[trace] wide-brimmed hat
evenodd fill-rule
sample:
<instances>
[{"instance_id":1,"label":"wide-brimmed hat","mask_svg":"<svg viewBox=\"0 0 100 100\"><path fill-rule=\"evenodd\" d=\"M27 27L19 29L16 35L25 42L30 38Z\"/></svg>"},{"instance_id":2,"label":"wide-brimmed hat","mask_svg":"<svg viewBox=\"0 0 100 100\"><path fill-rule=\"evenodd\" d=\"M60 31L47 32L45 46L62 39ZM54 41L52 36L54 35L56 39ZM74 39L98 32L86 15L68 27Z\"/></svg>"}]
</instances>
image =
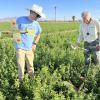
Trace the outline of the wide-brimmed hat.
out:
<instances>
[{"instance_id":1,"label":"wide-brimmed hat","mask_svg":"<svg viewBox=\"0 0 100 100\"><path fill-rule=\"evenodd\" d=\"M31 9L27 9L27 10L32 11L38 14L40 17L45 18L46 18L45 14L43 12L43 8L41 6L34 4Z\"/></svg>"}]
</instances>

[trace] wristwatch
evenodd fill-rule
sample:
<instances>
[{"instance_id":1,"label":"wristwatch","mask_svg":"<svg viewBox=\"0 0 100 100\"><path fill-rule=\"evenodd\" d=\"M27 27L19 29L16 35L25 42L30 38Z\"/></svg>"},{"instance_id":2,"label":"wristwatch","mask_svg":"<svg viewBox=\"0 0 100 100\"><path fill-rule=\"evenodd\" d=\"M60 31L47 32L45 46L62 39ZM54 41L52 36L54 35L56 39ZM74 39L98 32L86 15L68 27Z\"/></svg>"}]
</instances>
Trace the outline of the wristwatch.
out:
<instances>
[{"instance_id":1,"label":"wristwatch","mask_svg":"<svg viewBox=\"0 0 100 100\"><path fill-rule=\"evenodd\" d=\"M32 44L37 45L34 41Z\"/></svg>"}]
</instances>

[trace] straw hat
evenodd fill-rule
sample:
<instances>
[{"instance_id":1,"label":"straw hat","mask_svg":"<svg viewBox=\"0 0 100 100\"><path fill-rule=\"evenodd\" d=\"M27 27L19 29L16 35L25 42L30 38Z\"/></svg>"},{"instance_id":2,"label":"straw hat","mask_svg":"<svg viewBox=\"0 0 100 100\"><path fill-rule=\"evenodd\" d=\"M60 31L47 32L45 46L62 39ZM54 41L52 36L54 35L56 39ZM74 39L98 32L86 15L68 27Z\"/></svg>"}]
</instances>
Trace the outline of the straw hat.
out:
<instances>
[{"instance_id":1,"label":"straw hat","mask_svg":"<svg viewBox=\"0 0 100 100\"><path fill-rule=\"evenodd\" d=\"M30 11L30 10L33 11L39 15L41 16L39 17L46 18L45 14L43 12L43 8L41 6L37 5L34 4L31 9L26 9Z\"/></svg>"}]
</instances>

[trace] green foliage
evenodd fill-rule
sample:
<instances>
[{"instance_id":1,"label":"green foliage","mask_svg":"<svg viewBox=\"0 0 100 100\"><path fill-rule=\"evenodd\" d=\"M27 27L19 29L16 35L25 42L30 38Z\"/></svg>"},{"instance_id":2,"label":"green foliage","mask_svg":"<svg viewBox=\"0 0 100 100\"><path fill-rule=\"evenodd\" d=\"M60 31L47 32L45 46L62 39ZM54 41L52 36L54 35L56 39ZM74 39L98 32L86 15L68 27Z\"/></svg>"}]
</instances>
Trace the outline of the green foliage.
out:
<instances>
[{"instance_id":1,"label":"green foliage","mask_svg":"<svg viewBox=\"0 0 100 100\"><path fill-rule=\"evenodd\" d=\"M41 38L40 42L37 46L35 53L34 67L35 69L35 78L33 79L29 79L27 73L25 73L25 77L23 81L24 82L19 83L18 78L16 60L16 53L14 45L12 38L9 38L5 37L4 39L0 39L0 90L0 100L99 100L100 96L100 68L98 68L93 65L91 65L88 71L87 76L85 81L80 80L80 76L85 76L86 72L84 64L84 61L83 50L79 49L73 50L70 45L70 40L74 45L78 35L78 32L68 32L64 30L70 30L77 29L78 27L78 23L57 23L59 22L54 23L50 23L46 22L47 23L41 23L42 26L44 30L43 34L41 34ZM84 83L83 86L79 92L76 90L82 85L80 84Z\"/></svg>"},{"instance_id":2,"label":"green foliage","mask_svg":"<svg viewBox=\"0 0 100 100\"><path fill-rule=\"evenodd\" d=\"M77 22L40 22L41 25L43 29L43 33L50 32L50 33L63 31L70 30L74 30L78 29L79 25Z\"/></svg>"}]
</instances>

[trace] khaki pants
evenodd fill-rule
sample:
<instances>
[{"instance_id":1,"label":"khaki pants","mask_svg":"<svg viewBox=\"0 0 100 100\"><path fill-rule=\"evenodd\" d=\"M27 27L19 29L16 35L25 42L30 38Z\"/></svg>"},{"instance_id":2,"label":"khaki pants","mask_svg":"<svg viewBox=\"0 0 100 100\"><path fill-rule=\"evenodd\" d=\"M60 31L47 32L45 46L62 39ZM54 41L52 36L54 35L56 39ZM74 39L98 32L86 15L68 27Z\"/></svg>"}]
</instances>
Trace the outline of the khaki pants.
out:
<instances>
[{"instance_id":1,"label":"khaki pants","mask_svg":"<svg viewBox=\"0 0 100 100\"><path fill-rule=\"evenodd\" d=\"M24 76L24 75L25 61L27 65L28 74L31 75L34 73L33 62L34 58L34 54L32 50L27 51L29 50L18 49L17 51L16 49L16 53L18 68L18 76L19 80L23 80Z\"/></svg>"}]
</instances>

